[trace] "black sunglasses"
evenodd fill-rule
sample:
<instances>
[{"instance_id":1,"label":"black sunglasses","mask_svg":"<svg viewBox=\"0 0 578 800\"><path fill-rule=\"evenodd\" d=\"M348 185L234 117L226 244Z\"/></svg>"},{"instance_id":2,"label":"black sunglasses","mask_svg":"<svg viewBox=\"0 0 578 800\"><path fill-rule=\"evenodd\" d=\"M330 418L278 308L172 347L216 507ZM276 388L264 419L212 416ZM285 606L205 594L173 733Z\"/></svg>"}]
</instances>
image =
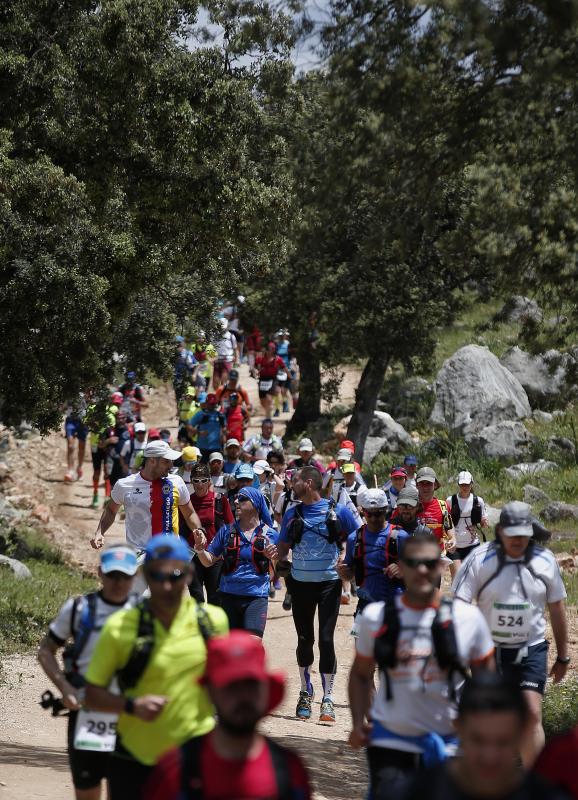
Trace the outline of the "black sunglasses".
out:
<instances>
[{"instance_id":1,"label":"black sunglasses","mask_svg":"<svg viewBox=\"0 0 578 800\"><path fill-rule=\"evenodd\" d=\"M149 580L156 583L162 583L169 581L172 585L178 582L182 579L187 576L188 572L176 569L171 572L153 571L147 571L146 575Z\"/></svg>"},{"instance_id":2,"label":"black sunglasses","mask_svg":"<svg viewBox=\"0 0 578 800\"><path fill-rule=\"evenodd\" d=\"M439 558L428 559L424 559L405 557L401 559L404 564L413 569L417 569L421 566L425 566L429 570L434 569L438 564L440 560Z\"/></svg>"},{"instance_id":3,"label":"black sunglasses","mask_svg":"<svg viewBox=\"0 0 578 800\"><path fill-rule=\"evenodd\" d=\"M118 580L132 580L134 577L134 575L130 575L120 571L110 571L112 572L104 573L107 578L117 581Z\"/></svg>"},{"instance_id":4,"label":"black sunglasses","mask_svg":"<svg viewBox=\"0 0 578 800\"><path fill-rule=\"evenodd\" d=\"M364 510L364 515L367 517L377 517L381 516L385 514L385 509L381 509L381 510L372 511L366 510Z\"/></svg>"}]
</instances>

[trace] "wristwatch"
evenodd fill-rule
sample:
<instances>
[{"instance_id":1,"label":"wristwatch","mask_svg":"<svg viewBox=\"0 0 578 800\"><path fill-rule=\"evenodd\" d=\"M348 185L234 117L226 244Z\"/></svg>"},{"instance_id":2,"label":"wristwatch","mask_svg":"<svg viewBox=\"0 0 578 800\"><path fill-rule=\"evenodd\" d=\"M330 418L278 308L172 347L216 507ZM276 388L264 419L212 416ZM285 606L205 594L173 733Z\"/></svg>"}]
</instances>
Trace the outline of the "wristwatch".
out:
<instances>
[{"instance_id":1,"label":"wristwatch","mask_svg":"<svg viewBox=\"0 0 578 800\"><path fill-rule=\"evenodd\" d=\"M124 712L131 715L134 714L134 707L135 709L134 699L130 698L126 698L125 701L124 708Z\"/></svg>"},{"instance_id":2,"label":"wristwatch","mask_svg":"<svg viewBox=\"0 0 578 800\"><path fill-rule=\"evenodd\" d=\"M561 664L565 665L569 664L571 660L570 656L564 657L557 656L556 661Z\"/></svg>"}]
</instances>

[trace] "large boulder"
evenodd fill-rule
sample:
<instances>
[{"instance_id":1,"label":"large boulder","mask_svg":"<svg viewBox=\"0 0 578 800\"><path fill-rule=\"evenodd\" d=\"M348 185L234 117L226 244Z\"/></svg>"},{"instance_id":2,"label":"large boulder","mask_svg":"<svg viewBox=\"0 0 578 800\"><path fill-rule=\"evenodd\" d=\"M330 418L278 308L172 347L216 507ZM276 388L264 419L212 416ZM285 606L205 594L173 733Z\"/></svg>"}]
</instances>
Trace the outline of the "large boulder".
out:
<instances>
[{"instance_id":1,"label":"large boulder","mask_svg":"<svg viewBox=\"0 0 578 800\"><path fill-rule=\"evenodd\" d=\"M400 452L413 447L413 440L407 431L397 422L393 418L389 413L381 411L375 411L373 417L370 429L369 434L366 440L364 452L364 461L370 463L379 452Z\"/></svg>"},{"instance_id":2,"label":"large boulder","mask_svg":"<svg viewBox=\"0 0 578 800\"><path fill-rule=\"evenodd\" d=\"M476 434L471 436L469 440L471 448L487 457L506 461L528 456L535 442L535 438L529 432L521 422L505 421L496 424L487 426Z\"/></svg>"},{"instance_id":3,"label":"large boulder","mask_svg":"<svg viewBox=\"0 0 578 800\"><path fill-rule=\"evenodd\" d=\"M541 459L535 462L528 462L516 464L509 467L504 470L507 475L513 479L517 479L523 476L539 474L553 470L558 469L558 464L554 462Z\"/></svg>"},{"instance_id":4,"label":"large boulder","mask_svg":"<svg viewBox=\"0 0 578 800\"><path fill-rule=\"evenodd\" d=\"M526 352L516 346L509 349L502 358L501 362L520 382L524 388L533 407L545 409L552 409L562 400L566 402L576 395L575 377L576 371L576 362L573 356L568 353L562 353L556 350L550 350L542 354L534 355Z\"/></svg>"},{"instance_id":5,"label":"large boulder","mask_svg":"<svg viewBox=\"0 0 578 800\"><path fill-rule=\"evenodd\" d=\"M0 567L9 568L18 579L27 579L33 577L27 566L18 560L0 554Z\"/></svg>"},{"instance_id":6,"label":"large boulder","mask_svg":"<svg viewBox=\"0 0 578 800\"><path fill-rule=\"evenodd\" d=\"M509 420L517 420L531 416L531 409L526 392L520 383L487 348L476 345L468 345L461 348L443 363L434 384L436 400L430 419L431 424L447 427L456 434L468 437L485 428Z\"/></svg>"},{"instance_id":7,"label":"large boulder","mask_svg":"<svg viewBox=\"0 0 578 800\"><path fill-rule=\"evenodd\" d=\"M548 504L541 514L544 519L549 522L557 522L563 520L578 520L578 505L575 505L556 501Z\"/></svg>"},{"instance_id":8,"label":"large boulder","mask_svg":"<svg viewBox=\"0 0 578 800\"><path fill-rule=\"evenodd\" d=\"M531 484L525 484L523 487L523 501L531 505L538 503L545 503L549 502L550 498L542 489Z\"/></svg>"},{"instance_id":9,"label":"large boulder","mask_svg":"<svg viewBox=\"0 0 578 800\"><path fill-rule=\"evenodd\" d=\"M508 299L500 311L496 316L496 320L511 322L523 322L530 321L540 323L543 318L543 314L537 302L529 298L523 296L515 295Z\"/></svg>"}]
</instances>

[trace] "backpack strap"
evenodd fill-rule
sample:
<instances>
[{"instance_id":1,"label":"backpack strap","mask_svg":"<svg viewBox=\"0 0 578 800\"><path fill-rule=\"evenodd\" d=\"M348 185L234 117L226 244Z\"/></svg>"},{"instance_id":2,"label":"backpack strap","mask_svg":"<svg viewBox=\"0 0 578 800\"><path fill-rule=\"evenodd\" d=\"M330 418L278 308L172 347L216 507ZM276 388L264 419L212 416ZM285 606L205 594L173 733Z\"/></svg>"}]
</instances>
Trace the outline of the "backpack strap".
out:
<instances>
[{"instance_id":1,"label":"backpack strap","mask_svg":"<svg viewBox=\"0 0 578 800\"><path fill-rule=\"evenodd\" d=\"M192 738L188 740L180 747L181 767L181 791L178 796L179 800L203 800L204 795L202 782L201 769L201 754L203 742L207 735Z\"/></svg>"},{"instance_id":2,"label":"backpack strap","mask_svg":"<svg viewBox=\"0 0 578 800\"><path fill-rule=\"evenodd\" d=\"M452 519L454 526L458 524L460 519L461 513L458 501L457 495L455 493L451 498L451 510L450 515Z\"/></svg>"},{"instance_id":3,"label":"backpack strap","mask_svg":"<svg viewBox=\"0 0 578 800\"><path fill-rule=\"evenodd\" d=\"M397 662L397 644L401 628L399 618L397 607L394 599L385 603L382 627L378 631L375 638L374 652L374 656L378 666L384 677L386 693L386 698L389 702L392 698L391 682L388 673L388 669L395 667Z\"/></svg>"},{"instance_id":4,"label":"backpack strap","mask_svg":"<svg viewBox=\"0 0 578 800\"><path fill-rule=\"evenodd\" d=\"M432 641L435 657L441 669L448 670L448 685L451 699L455 701L455 689L453 683L453 677L456 672L466 678L468 674L459 652L453 619L453 599L449 597L442 597L432 624Z\"/></svg>"},{"instance_id":5,"label":"backpack strap","mask_svg":"<svg viewBox=\"0 0 578 800\"><path fill-rule=\"evenodd\" d=\"M138 617L137 631L133 648L126 663L117 673L117 677L120 689L123 693L127 689L133 688L138 682L146 669L154 647L154 621L148 600L144 599L137 606L139 616Z\"/></svg>"},{"instance_id":6,"label":"backpack strap","mask_svg":"<svg viewBox=\"0 0 578 800\"><path fill-rule=\"evenodd\" d=\"M294 793L292 788L292 784L288 756L288 751L268 737L265 737L271 759L277 786L277 800L294 800Z\"/></svg>"},{"instance_id":7,"label":"backpack strap","mask_svg":"<svg viewBox=\"0 0 578 800\"><path fill-rule=\"evenodd\" d=\"M223 499L221 494L214 494L214 525L216 533L224 524L224 518Z\"/></svg>"},{"instance_id":8,"label":"backpack strap","mask_svg":"<svg viewBox=\"0 0 578 800\"><path fill-rule=\"evenodd\" d=\"M86 645L95 626L96 612L96 607L98 592L93 592L84 596L86 601L80 618L78 631L74 634L74 645L72 651L72 664L74 669L77 670L77 662ZM75 605L80 605L81 598L77 598Z\"/></svg>"}]
</instances>

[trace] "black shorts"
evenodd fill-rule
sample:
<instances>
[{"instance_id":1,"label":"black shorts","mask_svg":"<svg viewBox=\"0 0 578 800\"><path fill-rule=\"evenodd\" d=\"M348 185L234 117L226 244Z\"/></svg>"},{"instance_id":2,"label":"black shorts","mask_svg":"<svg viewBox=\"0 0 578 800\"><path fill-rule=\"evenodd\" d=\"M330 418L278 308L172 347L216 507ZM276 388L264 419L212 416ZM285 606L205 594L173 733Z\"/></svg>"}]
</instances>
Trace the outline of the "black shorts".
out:
<instances>
[{"instance_id":1,"label":"black shorts","mask_svg":"<svg viewBox=\"0 0 578 800\"><path fill-rule=\"evenodd\" d=\"M457 548L452 552L447 552L447 557L452 561L458 560L462 561L474 550L480 545L479 541L478 543L465 547Z\"/></svg>"},{"instance_id":2,"label":"black shorts","mask_svg":"<svg viewBox=\"0 0 578 800\"><path fill-rule=\"evenodd\" d=\"M277 380L273 378L271 387L265 391L262 391L259 387L259 398L262 399L266 397L267 395L271 395L275 394L276 388L278 384ZM260 386L260 379L259 384Z\"/></svg>"},{"instance_id":3,"label":"black shorts","mask_svg":"<svg viewBox=\"0 0 578 800\"><path fill-rule=\"evenodd\" d=\"M519 652L519 648L510 648L498 647L496 654L497 670L506 677L518 683L522 690L533 691L544 694L547 677L547 671L548 643L544 641L536 645L528 647L528 655L521 659L519 664L515 663Z\"/></svg>"},{"instance_id":4,"label":"black shorts","mask_svg":"<svg viewBox=\"0 0 578 800\"><path fill-rule=\"evenodd\" d=\"M111 754L93 751L75 750L73 745L74 741L74 733L78 712L71 711L69 716L67 737L69 762L74 788L81 790L92 789L99 786L101 781L108 778L110 765Z\"/></svg>"},{"instance_id":5,"label":"black shorts","mask_svg":"<svg viewBox=\"0 0 578 800\"><path fill-rule=\"evenodd\" d=\"M99 448L91 453L93 469L95 472L99 472L102 466L104 466L106 470L107 450Z\"/></svg>"}]
</instances>

